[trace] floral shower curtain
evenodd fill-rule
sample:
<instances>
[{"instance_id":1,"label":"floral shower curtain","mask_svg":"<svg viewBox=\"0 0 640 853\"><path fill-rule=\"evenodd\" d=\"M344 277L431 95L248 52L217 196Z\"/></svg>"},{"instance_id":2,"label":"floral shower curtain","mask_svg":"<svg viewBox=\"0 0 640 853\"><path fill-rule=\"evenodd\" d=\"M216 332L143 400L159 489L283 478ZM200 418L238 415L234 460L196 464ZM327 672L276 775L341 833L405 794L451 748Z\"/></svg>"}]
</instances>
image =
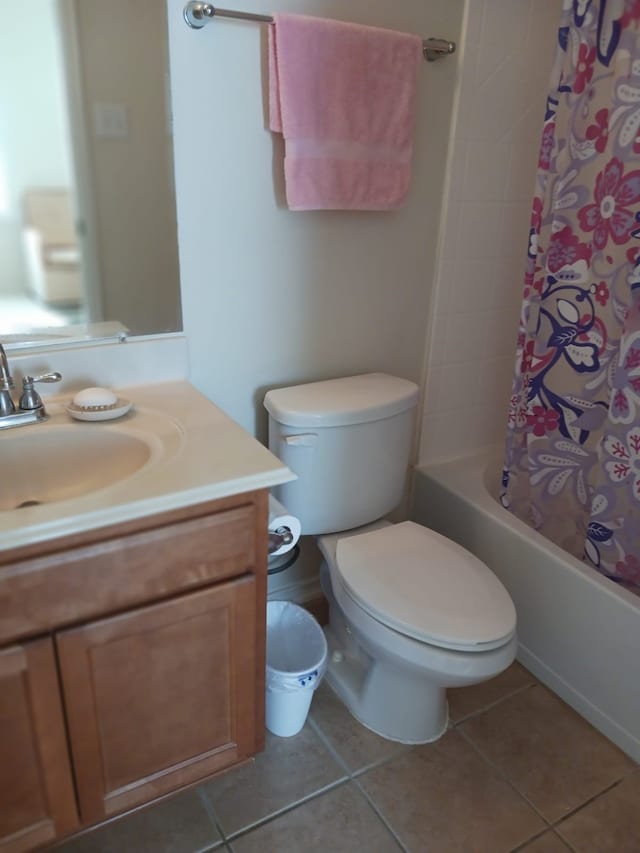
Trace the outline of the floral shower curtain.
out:
<instances>
[{"instance_id":1,"label":"floral shower curtain","mask_svg":"<svg viewBox=\"0 0 640 853\"><path fill-rule=\"evenodd\" d=\"M583 559L615 581L640 594L640 0L565 0L558 36L558 49L544 122L532 216L524 296L518 340L516 370L510 403L502 503L566 550Z\"/></svg>"}]
</instances>

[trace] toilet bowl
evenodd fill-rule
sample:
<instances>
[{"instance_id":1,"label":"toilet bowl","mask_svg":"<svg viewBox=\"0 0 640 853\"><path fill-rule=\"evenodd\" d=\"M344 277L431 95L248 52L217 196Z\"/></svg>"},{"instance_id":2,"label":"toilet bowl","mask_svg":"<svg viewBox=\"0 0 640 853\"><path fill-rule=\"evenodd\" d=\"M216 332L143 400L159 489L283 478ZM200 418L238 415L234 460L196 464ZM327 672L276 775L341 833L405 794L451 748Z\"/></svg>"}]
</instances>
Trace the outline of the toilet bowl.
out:
<instances>
[{"instance_id":1,"label":"toilet bowl","mask_svg":"<svg viewBox=\"0 0 640 853\"><path fill-rule=\"evenodd\" d=\"M354 716L370 729L387 738L406 743L423 743L437 739L447 728L446 688L474 684L497 675L514 661L516 647L516 613L508 593L486 565L457 544L412 521L392 524L383 518L401 502L411 448L418 389L412 382L383 374L368 374L268 391L264 402L269 414L269 447L298 477L276 489L276 497L300 519L303 534L315 535L324 559L320 580L331 609L327 632L329 663L326 678Z\"/></svg>"},{"instance_id":2,"label":"toilet bowl","mask_svg":"<svg viewBox=\"0 0 640 853\"><path fill-rule=\"evenodd\" d=\"M516 615L512 601L496 577L478 559L453 542L411 521L395 525L383 523L358 530L319 538L318 543L325 560L321 569L321 585L330 605L330 622L326 632L329 649L329 662L326 679L353 714L364 726L389 739L412 744L431 742L442 735L448 724L446 688L466 686L492 678L512 663L517 647L515 629ZM388 572L389 561L394 561L393 575Z\"/></svg>"}]
</instances>

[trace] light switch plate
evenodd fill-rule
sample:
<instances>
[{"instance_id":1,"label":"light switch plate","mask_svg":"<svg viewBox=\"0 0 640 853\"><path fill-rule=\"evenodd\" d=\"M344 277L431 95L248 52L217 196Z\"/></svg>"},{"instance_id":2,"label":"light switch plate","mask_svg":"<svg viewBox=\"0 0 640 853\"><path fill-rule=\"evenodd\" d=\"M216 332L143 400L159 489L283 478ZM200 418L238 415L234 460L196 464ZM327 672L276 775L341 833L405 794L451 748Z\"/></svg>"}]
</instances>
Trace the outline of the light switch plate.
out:
<instances>
[{"instance_id":1,"label":"light switch plate","mask_svg":"<svg viewBox=\"0 0 640 853\"><path fill-rule=\"evenodd\" d=\"M94 124L96 137L106 139L127 139L129 134L128 119L127 110L125 104L107 103L97 103L94 103Z\"/></svg>"}]
</instances>

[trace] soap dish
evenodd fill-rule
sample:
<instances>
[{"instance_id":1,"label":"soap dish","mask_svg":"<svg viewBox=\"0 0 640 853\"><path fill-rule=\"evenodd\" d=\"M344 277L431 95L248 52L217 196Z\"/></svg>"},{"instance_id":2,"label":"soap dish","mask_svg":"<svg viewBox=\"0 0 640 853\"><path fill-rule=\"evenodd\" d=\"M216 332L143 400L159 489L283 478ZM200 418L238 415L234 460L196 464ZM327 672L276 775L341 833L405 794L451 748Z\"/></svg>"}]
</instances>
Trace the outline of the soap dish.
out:
<instances>
[{"instance_id":1,"label":"soap dish","mask_svg":"<svg viewBox=\"0 0 640 853\"><path fill-rule=\"evenodd\" d=\"M85 421L99 421L116 419L126 414L132 407L132 402L124 398L117 398L114 403L107 405L85 406L80 406L73 402L71 402L66 406L66 410L70 416L78 420Z\"/></svg>"}]
</instances>

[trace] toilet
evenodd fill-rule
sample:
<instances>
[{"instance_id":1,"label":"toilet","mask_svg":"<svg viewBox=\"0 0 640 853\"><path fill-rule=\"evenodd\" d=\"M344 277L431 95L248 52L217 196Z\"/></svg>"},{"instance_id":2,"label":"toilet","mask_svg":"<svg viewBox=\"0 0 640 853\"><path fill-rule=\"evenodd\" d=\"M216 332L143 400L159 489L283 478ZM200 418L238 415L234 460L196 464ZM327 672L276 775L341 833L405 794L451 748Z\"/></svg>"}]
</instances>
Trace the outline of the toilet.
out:
<instances>
[{"instance_id":1,"label":"toilet","mask_svg":"<svg viewBox=\"0 0 640 853\"><path fill-rule=\"evenodd\" d=\"M441 736L448 726L447 688L466 686L492 678L512 664L516 650L516 612L507 591L486 565L459 545L411 520L393 524L384 518L402 501L412 442L418 391L416 384L381 372L318 382L268 391L264 403L269 415L269 447L297 476L296 480L277 487L276 496L301 522L303 534L315 535L324 560L320 572L322 589L329 602L329 624L325 630L330 653L326 679L360 723L385 738L409 744L430 742Z\"/></svg>"}]
</instances>

